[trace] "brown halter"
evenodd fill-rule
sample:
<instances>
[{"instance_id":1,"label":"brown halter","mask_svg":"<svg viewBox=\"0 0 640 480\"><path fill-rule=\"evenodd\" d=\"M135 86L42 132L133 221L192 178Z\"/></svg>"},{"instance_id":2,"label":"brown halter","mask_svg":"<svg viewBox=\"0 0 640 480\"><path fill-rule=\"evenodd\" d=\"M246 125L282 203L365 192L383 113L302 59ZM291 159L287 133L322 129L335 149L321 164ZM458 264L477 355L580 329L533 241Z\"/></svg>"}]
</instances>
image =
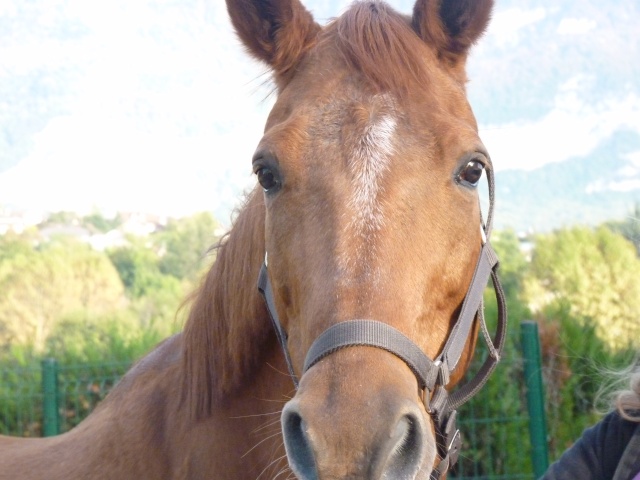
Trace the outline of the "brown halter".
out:
<instances>
[{"instance_id":1,"label":"brown halter","mask_svg":"<svg viewBox=\"0 0 640 480\"><path fill-rule=\"evenodd\" d=\"M506 335L507 318L505 295L497 275L498 259L489 241L492 226L494 199L494 180L492 168L487 168L489 192L489 210L486 224L481 220L483 243L475 270L458 318L439 356L434 361L427 357L415 343L398 330L385 323L374 320L349 320L337 323L326 330L313 342L306 356L302 374L325 357L338 350L353 346L370 346L386 350L404 361L415 375L421 392L426 410L432 417L435 425L440 462L431 474L431 479L440 479L457 461L461 444L460 433L456 426L457 408L471 398L484 385L500 359ZM450 394L446 389L451 375L459 361L471 331L476 315L481 323L481 330L488 347L488 356L482 366L470 381ZM298 380L287 348L287 335L279 320L267 271L267 256L258 278L258 289L264 297L275 331L282 348L293 383L298 389ZM490 277L497 298L498 315L495 339L491 338L484 318L483 293Z\"/></svg>"}]
</instances>

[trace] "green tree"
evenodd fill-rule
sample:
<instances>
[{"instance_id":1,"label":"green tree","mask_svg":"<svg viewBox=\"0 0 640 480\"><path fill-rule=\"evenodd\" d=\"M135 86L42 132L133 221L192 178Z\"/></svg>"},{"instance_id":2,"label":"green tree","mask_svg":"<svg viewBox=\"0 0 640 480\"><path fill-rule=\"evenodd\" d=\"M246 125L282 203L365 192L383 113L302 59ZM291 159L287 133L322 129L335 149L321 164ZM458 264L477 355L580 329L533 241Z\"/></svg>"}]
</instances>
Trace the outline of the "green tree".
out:
<instances>
[{"instance_id":1,"label":"green tree","mask_svg":"<svg viewBox=\"0 0 640 480\"><path fill-rule=\"evenodd\" d=\"M38 248L16 248L12 255L0 255L0 344L7 348L10 344L32 345L36 352L42 352L48 337L60 317L74 311L108 312L124 306L124 289L117 272L105 254L91 250L88 246L67 240L58 240Z\"/></svg>"},{"instance_id":2,"label":"green tree","mask_svg":"<svg viewBox=\"0 0 640 480\"><path fill-rule=\"evenodd\" d=\"M207 253L216 240L215 234L218 224L210 213L204 212L186 218L170 221L165 230L159 234L155 239L161 253L159 267L161 272L181 280L185 279L191 281L196 280L206 265Z\"/></svg>"},{"instance_id":3,"label":"green tree","mask_svg":"<svg viewBox=\"0 0 640 480\"><path fill-rule=\"evenodd\" d=\"M621 348L640 338L640 263L633 245L623 237L604 227L594 229L576 227L537 237L532 257L531 274L525 285L526 297L533 311L542 312L548 310L566 310L574 318L584 322L592 322L599 337L615 348Z\"/></svg>"},{"instance_id":4,"label":"green tree","mask_svg":"<svg viewBox=\"0 0 640 480\"><path fill-rule=\"evenodd\" d=\"M491 242L498 256L500 264L499 269L499 275L507 297L513 297L514 299L520 295L524 283L524 279L528 273L529 265L523 252L521 243L513 230L506 230L494 232Z\"/></svg>"},{"instance_id":5,"label":"green tree","mask_svg":"<svg viewBox=\"0 0 640 480\"><path fill-rule=\"evenodd\" d=\"M624 220L607 222L605 225L613 231L621 234L628 240L634 244L637 253L640 255L640 204L637 203L634 208L633 212Z\"/></svg>"},{"instance_id":6,"label":"green tree","mask_svg":"<svg viewBox=\"0 0 640 480\"><path fill-rule=\"evenodd\" d=\"M167 284L167 276L162 273L159 266L160 259L156 252L149 246L144 245L140 240L134 241L130 245L116 248L107 251L108 256L118 272L125 287L131 298L139 298L144 296L153 291L164 288Z\"/></svg>"},{"instance_id":7,"label":"green tree","mask_svg":"<svg viewBox=\"0 0 640 480\"><path fill-rule=\"evenodd\" d=\"M100 232L105 233L110 231L116 228L122 224L122 220L119 214L112 218L107 218L99 212L94 212L82 218L82 223L87 226L91 227Z\"/></svg>"}]
</instances>

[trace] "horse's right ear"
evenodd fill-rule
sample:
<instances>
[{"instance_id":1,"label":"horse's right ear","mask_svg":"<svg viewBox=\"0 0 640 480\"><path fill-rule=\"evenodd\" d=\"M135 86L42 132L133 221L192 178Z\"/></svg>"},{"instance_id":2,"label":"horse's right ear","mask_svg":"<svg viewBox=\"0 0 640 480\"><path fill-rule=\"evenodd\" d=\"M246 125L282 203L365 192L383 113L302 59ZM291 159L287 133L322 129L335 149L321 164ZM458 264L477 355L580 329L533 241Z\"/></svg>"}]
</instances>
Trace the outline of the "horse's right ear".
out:
<instances>
[{"instance_id":1,"label":"horse's right ear","mask_svg":"<svg viewBox=\"0 0 640 480\"><path fill-rule=\"evenodd\" d=\"M293 70L303 54L314 41L320 27L306 8L297 0L226 0L227 8L236 32L247 49L256 58L267 63L274 71L279 85Z\"/></svg>"}]
</instances>

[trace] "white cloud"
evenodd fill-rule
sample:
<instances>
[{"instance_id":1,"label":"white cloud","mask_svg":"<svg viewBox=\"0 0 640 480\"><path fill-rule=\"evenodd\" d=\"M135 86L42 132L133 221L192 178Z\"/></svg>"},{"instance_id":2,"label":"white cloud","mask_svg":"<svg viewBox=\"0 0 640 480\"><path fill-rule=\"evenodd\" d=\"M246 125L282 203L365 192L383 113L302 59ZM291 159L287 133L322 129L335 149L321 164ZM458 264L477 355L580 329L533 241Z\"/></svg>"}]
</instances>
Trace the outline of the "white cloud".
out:
<instances>
[{"instance_id":1,"label":"white cloud","mask_svg":"<svg viewBox=\"0 0 640 480\"><path fill-rule=\"evenodd\" d=\"M617 130L624 128L634 130L640 133L640 97L632 92L621 98L612 98L595 105L586 105L574 91L561 91L552 110L537 122L520 122L503 125L486 125L480 127L480 134L491 155L497 170L514 168L531 170L553 162L559 162L574 157L586 155L608 138Z\"/></svg>"},{"instance_id":2,"label":"white cloud","mask_svg":"<svg viewBox=\"0 0 640 480\"><path fill-rule=\"evenodd\" d=\"M520 33L522 29L544 19L548 12L543 8L529 9L511 8L495 12L493 16L487 32L486 38L483 43L495 42L499 45L512 47L518 42Z\"/></svg>"},{"instance_id":3,"label":"white cloud","mask_svg":"<svg viewBox=\"0 0 640 480\"><path fill-rule=\"evenodd\" d=\"M201 210L228 211L248 185L252 184L250 160L262 132L270 102L263 102L270 88L262 88L264 68L249 60L232 33L223 1L207 6L213 19L207 23L204 12L193 12L194 19L163 18L146 10L152 3L115 0L96 9L82 0L69 0L65 14L87 27L89 33L68 44L48 40L44 43L20 45L0 49L3 70L9 75L25 74L34 69L49 69L67 64L76 69L72 97L65 98L65 115L54 118L36 135L31 138L32 150L16 167L0 174L0 205L14 205L38 211L69 210L88 211L95 207L105 210L138 210L176 215L182 215ZM150 38L151 26L157 33L166 27L166 36L160 39ZM150 17L162 25L145 25Z\"/></svg>"},{"instance_id":4,"label":"white cloud","mask_svg":"<svg viewBox=\"0 0 640 480\"><path fill-rule=\"evenodd\" d=\"M584 18L563 18L557 28L557 33L561 35L578 35L585 34L589 32L597 27L597 23L595 20Z\"/></svg>"}]
</instances>

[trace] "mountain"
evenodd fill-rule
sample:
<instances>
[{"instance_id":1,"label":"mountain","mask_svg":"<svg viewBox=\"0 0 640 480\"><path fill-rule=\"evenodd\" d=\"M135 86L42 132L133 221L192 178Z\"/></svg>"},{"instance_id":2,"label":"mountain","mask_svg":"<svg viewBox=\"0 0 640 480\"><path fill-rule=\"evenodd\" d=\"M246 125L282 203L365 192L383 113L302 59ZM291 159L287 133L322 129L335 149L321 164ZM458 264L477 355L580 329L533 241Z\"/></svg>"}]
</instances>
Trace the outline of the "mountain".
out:
<instances>
[{"instance_id":1,"label":"mountain","mask_svg":"<svg viewBox=\"0 0 640 480\"><path fill-rule=\"evenodd\" d=\"M543 231L575 223L595 225L613 218L621 218L634 211L635 205L640 204L640 134L636 131L618 130L587 156L577 157L561 162L552 163L531 171L515 170L504 170L496 173L496 229L510 227L520 232Z\"/></svg>"},{"instance_id":2,"label":"mountain","mask_svg":"<svg viewBox=\"0 0 640 480\"><path fill-rule=\"evenodd\" d=\"M604 3L592 0L559 2L498 0L492 26L471 55L469 69L469 95L496 170L497 196L496 225L523 231L543 231L574 223L595 224L613 218L622 218L632 212L640 197L640 63L632 59L640 58L640 32L634 24L640 17L640 3L632 0Z\"/></svg>"},{"instance_id":3,"label":"mountain","mask_svg":"<svg viewBox=\"0 0 640 480\"><path fill-rule=\"evenodd\" d=\"M148 211L175 215L210 209L225 224L242 193L252 182L249 160L260 136L271 101L271 87L263 67L248 60L232 33L223 1L204 0L115 0L95 3L70 0L7 0L0 3L0 208ZM638 179L640 120L640 3L635 0L600 1L592 0L497 0L491 26L470 55L468 94L497 172L497 226L524 230L547 230L571 223L594 223L627 215L638 200L640 185ZM321 22L342 12L348 0L308 0L304 2ZM410 13L412 0L389 0L399 11Z\"/></svg>"}]
</instances>

